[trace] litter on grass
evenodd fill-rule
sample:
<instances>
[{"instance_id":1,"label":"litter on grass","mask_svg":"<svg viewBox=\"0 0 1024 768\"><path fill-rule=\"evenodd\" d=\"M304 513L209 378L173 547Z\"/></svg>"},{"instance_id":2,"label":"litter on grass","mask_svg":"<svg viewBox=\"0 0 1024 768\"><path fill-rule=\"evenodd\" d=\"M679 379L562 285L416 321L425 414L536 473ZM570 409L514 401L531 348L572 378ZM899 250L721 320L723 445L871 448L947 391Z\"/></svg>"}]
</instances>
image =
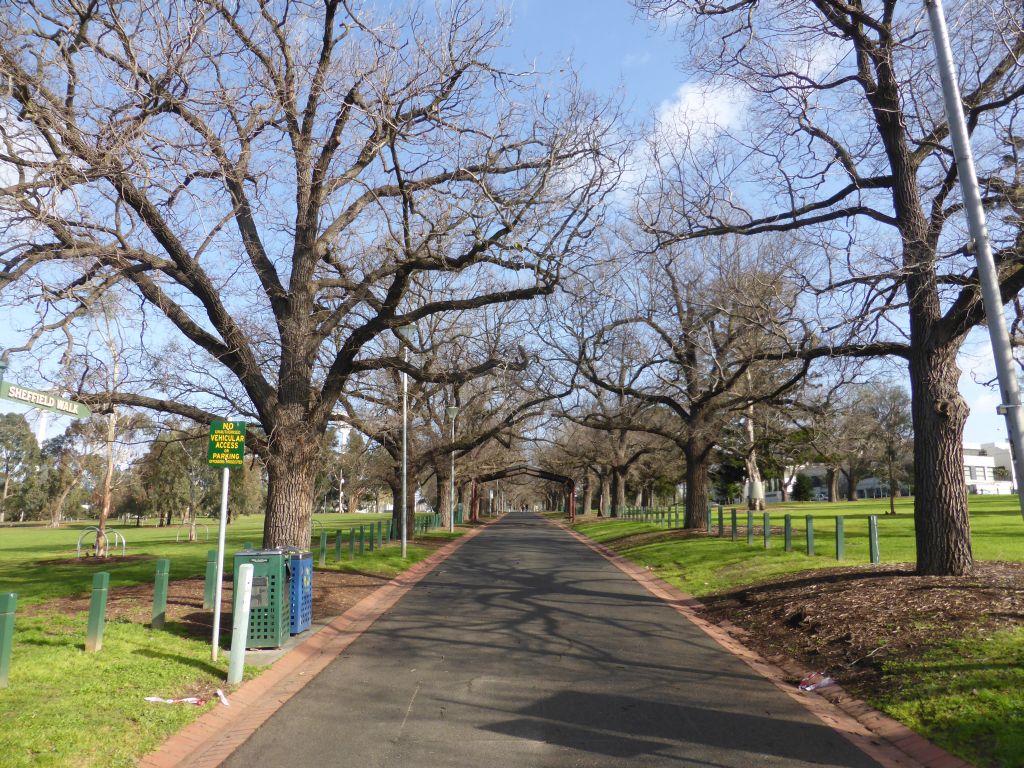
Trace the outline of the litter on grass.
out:
<instances>
[{"instance_id":1,"label":"litter on grass","mask_svg":"<svg viewBox=\"0 0 1024 768\"><path fill-rule=\"evenodd\" d=\"M808 692L820 689L833 685L835 681L831 678L820 672L815 672L807 676L801 680L798 686L799 690Z\"/></svg>"},{"instance_id":2,"label":"litter on grass","mask_svg":"<svg viewBox=\"0 0 1024 768\"><path fill-rule=\"evenodd\" d=\"M143 699L152 703L175 704L189 704L197 706L201 706L207 703L208 699L196 696L177 698L172 699L154 696L148 696ZM225 706L230 706L229 700L221 689L216 689L216 695L220 702Z\"/></svg>"},{"instance_id":3,"label":"litter on grass","mask_svg":"<svg viewBox=\"0 0 1024 768\"><path fill-rule=\"evenodd\" d=\"M200 697L194 697L196 696L171 699L154 696L148 696L143 699L147 702L169 704L190 704L200 706L206 703L206 700Z\"/></svg>"}]
</instances>

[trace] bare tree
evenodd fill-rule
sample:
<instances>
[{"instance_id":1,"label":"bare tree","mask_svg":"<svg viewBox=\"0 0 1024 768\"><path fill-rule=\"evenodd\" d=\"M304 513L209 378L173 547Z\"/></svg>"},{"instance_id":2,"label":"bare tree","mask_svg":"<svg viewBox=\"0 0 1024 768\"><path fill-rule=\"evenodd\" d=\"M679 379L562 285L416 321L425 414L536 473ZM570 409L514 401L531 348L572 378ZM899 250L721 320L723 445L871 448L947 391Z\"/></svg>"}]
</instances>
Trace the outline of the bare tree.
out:
<instances>
[{"instance_id":1,"label":"bare tree","mask_svg":"<svg viewBox=\"0 0 1024 768\"><path fill-rule=\"evenodd\" d=\"M307 544L320 439L353 375L383 367L413 370L379 340L397 328L442 313L549 294L595 223L612 180L606 125L615 117L579 93L572 82L545 80L545 91L531 89L541 77L499 71L490 59L503 26L467 0L458 0L433 13L413 4L406 13L380 21L340 0L270 0L256 4L200 0L144 0L130 5L13 0L0 13L0 72L7 86L1 108L10 118L0 130L0 159L11 180L0 191L8 234L1 279L37 286L68 319L97 289L117 290L135 297L151 356L151 380L129 392L81 392L82 399L154 409L203 422L232 415L256 422L248 443L265 459L269 480L264 542L268 546ZM419 275L450 274L445 295L419 305L407 296Z\"/></svg>"},{"instance_id":2,"label":"bare tree","mask_svg":"<svg viewBox=\"0 0 1024 768\"><path fill-rule=\"evenodd\" d=\"M686 461L686 527L701 527L706 523L710 459L725 426L752 403L778 398L802 380L810 365L757 362L760 356L790 350L805 336L803 322L795 310L796 294L780 275L782 263L793 256L777 242L763 241L756 251L733 239L725 238L689 245L654 249L642 255L637 267L624 276L622 284L608 292L616 300L583 309L575 332L581 376L596 387L637 400L659 410L661 418L631 425L671 439L681 449Z\"/></svg>"},{"instance_id":3,"label":"bare tree","mask_svg":"<svg viewBox=\"0 0 1024 768\"><path fill-rule=\"evenodd\" d=\"M678 153L685 157L676 180L681 199L672 216L651 218L650 224L665 240L730 233L797 231L820 248L819 266L806 274L808 292L819 298L823 327L811 355L894 356L906 361L911 384L915 451L915 520L918 573L955 575L969 572L973 563L961 448L967 408L959 392L956 357L969 331L984 321L971 243L964 224L958 182L921 2L898 0L851 2L844 0L739 0L730 4L695 0L638 0L637 6L659 17L668 12L691 44L689 67L695 77L742 105L745 119L721 126L714 139ZM1012 0L957 2L950 15L966 115L981 178L1004 301L1010 301L1024 287L1020 119L1024 98L1024 40L1019 3Z\"/></svg>"}]
</instances>

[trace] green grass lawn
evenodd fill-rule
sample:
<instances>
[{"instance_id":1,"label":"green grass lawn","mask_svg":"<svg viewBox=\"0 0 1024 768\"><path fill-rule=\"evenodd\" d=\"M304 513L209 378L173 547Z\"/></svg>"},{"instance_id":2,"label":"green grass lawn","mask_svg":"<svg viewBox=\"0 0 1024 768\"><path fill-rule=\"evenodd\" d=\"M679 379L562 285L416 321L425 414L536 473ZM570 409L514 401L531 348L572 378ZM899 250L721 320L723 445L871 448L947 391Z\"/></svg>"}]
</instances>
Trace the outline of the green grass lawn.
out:
<instances>
[{"instance_id":1,"label":"green grass lawn","mask_svg":"<svg viewBox=\"0 0 1024 768\"><path fill-rule=\"evenodd\" d=\"M144 702L145 695L172 698L225 688L227 653L211 664L209 639L188 637L181 626L171 622L161 631L125 621L107 622L102 651L91 655L84 652L86 613L62 615L44 607L35 616L17 615L8 689L0 689L0 764L7 766L53 766L63 768L85 768L135 765L137 759L212 706L170 705ZM20 527L0 529L0 592L17 592L19 606L90 592L93 572L109 571L111 589L152 581L157 557L171 559L171 580L204 576L207 551L216 547L216 521L210 521L210 539L192 543L175 543L176 528L113 526L127 537L129 556L142 555L143 560L75 563L75 544L86 522L59 529ZM334 532L385 519L384 515L317 515L329 535L326 567L391 577L433 553L437 548L410 541L407 560L402 560L397 542L348 560L347 533L340 562L335 560ZM240 518L227 527L226 572L230 573L233 554L247 543L260 544L264 518ZM436 529L416 539L447 540L454 535ZM318 560L320 526L314 526L313 557ZM221 638L228 643L230 625ZM247 676L259 671L247 668Z\"/></svg>"},{"instance_id":2,"label":"green grass lawn","mask_svg":"<svg viewBox=\"0 0 1024 768\"><path fill-rule=\"evenodd\" d=\"M746 509L738 508L739 541L731 541L731 507L724 508L724 536L717 538L717 510L712 514L713 530L711 537L656 542L618 548L614 542L639 533L662 531L665 527L633 520L578 518L577 530L595 540L613 546L621 554L658 569L660 576L697 596L804 570L869 562L868 516L877 514L881 562L914 563L915 551L912 498L897 499L897 516L886 516L888 499L835 503L793 503L768 506L772 531L769 549L764 549L761 513L754 513L756 533L753 546L746 545ZM973 553L978 560L1024 560L1024 526L1016 496L975 496L970 499ZM844 516L845 542L844 561L836 561L835 515ZM812 514L816 555L810 558L806 555L805 516ZM785 552L782 531L786 514L792 515L793 552Z\"/></svg>"},{"instance_id":3,"label":"green grass lawn","mask_svg":"<svg viewBox=\"0 0 1024 768\"><path fill-rule=\"evenodd\" d=\"M868 515L877 514L882 563L914 563L915 555L912 499L897 499L897 516L884 516L888 503L885 499L836 503L796 503L769 506L771 527L782 529L785 513L792 515L794 552L784 552L782 531L773 531L769 549L764 549L761 514L755 514L756 535L752 546L746 543L746 509L738 508L739 541L731 541L731 507L724 510L724 537L717 538L717 509L712 516L714 528L711 536L643 541L630 538L637 534L664 531L664 527L633 520L588 520L575 526L583 534L652 569L661 577L698 597L806 570L868 563ZM875 706L955 754L985 768L1019 765L1024 749L1024 626L1003 631L977 633L922 649L920 658L888 661L881 667L881 690L866 698ZM1024 561L1024 527L1016 496L978 496L970 498L973 554L977 560ZM845 521L845 559L835 560L835 515L842 514ZM814 517L816 556L808 557L805 551L805 515Z\"/></svg>"},{"instance_id":4,"label":"green grass lawn","mask_svg":"<svg viewBox=\"0 0 1024 768\"><path fill-rule=\"evenodd\" d=\"M142 556L146 559L121 562L115 557L104 563L87 558L85 564L75 561L76 543L90 521L76 523L57 529L37 527L0 528L0 592L16 592L20 606L55 598L89 593L93 573L106 570L111 574L111 589L152 581L156 558L171 559L171 579L204 577L207 551L217 547L217 520L203 519L208 531L198 526L198 541L188 544L184 528L133 527L115 523L111 526L126 537L128 556ZM311 548L316 559L319 549L319 534L321 527L328 531L330 540L329 557L333 559L333 540L337 529L345 530L381 520L390 519L390 515L354 514L315 515ZM263 516L237 518L227 528L225 570L230 573L233 553L250 543L260 547L263 529ZM85 541L93 541L91 534ZM178 534L183 541L176 542Z\"/></svg>"}]
</instances>

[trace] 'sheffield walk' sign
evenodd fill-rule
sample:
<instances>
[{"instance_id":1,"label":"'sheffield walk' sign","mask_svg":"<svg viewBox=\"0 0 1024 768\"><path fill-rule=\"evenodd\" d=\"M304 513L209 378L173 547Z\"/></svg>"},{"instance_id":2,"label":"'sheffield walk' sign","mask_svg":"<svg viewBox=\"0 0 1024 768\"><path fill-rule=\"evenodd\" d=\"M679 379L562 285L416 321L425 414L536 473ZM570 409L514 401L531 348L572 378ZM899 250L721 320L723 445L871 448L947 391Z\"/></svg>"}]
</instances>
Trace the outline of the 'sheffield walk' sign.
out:
<instances>
[{"instance_id":1,"label":"'sheffield walk' sign","mask_svg":"<svg viewBox=\"0 0 1024 768\"><path fill-rule=\"evenodd\" d=\"M208 465L212 467L231 467L243 465L245 444L246 423L241 421L236 422L228 421L213 421L210 426L208 450Z\"/></svg>"},{"instance_id":2,"label":"'sheffield walk' sign","mask_svg":"<svg viewBox=\"0 0 1024 768\"><path fill-rule=\"evenodd\" d=\"M58 397L42 392L18 386L9 382L1 382L0 387L0 398L22 403L34 407L71 416L80 419L88 418L91 414L90 409L82 403Z\"/></svg>"}]
</instances>

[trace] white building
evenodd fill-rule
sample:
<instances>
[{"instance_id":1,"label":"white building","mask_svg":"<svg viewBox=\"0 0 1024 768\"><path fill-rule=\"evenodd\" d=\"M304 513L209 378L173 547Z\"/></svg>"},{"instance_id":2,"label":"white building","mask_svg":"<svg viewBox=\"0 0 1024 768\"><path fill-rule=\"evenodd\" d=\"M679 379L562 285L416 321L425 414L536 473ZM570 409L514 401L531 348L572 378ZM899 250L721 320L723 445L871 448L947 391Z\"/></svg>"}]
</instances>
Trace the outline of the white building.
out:
<instances>
[{"instance_id":1,"label":"white building","mask_svg":"<svg viewBox=\"0 0 1024 768\"><path fill-rule=\"evenodd\" d=\"M964 476L970 494L1009 494L1014 492L1013 467L1010 458L1009 444L1004 442L972 443L964 442Z\"/></svg>"},{"instance_id":2,"label":"white building","mask_svg":"<svg viewBox=\"0 0 1024 768\"><path fill-rule=\"evenodd\" d=\"M964 477L970 494L1013 494L1016 487L1013 466L1010 456L1009 442L965 443L963 448ZM827 500L827 468L820 463L786 468L787 486L787 495L791 493L796 474L801 473L810 477L814 486L813 499ZM889 496L888 484L882 478L868 477L857 481L856 494L858 498L881 498ZM780 481L772 480L765 483L766 502L781 502L782 495L778 487ZM838 490L842 499L846 497L846 478L840 473ZM900 483L905 494L909 489L906 483ZM749 483L744 488L744 493L749 493Z\"/></svg>"}]
</instances>

